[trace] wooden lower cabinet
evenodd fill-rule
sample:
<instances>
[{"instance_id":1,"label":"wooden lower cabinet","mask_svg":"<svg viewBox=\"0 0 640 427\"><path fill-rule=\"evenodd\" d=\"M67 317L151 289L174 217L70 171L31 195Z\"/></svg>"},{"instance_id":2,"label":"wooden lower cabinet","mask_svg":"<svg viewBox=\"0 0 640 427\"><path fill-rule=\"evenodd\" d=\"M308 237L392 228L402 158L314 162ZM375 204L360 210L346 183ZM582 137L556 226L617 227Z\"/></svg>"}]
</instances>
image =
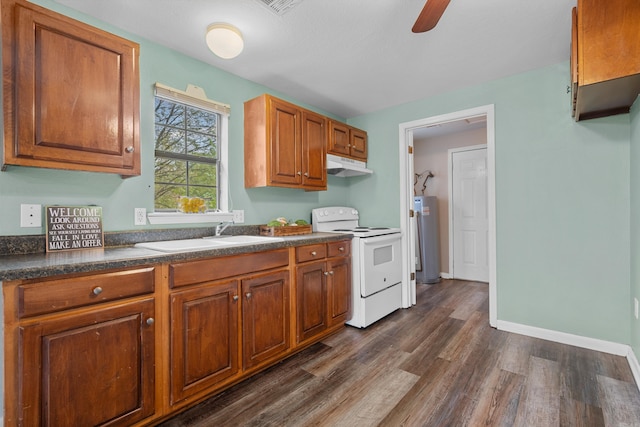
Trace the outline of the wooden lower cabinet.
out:
<instances>
[{"instance_id":1,"label":"wooden lower cabinet","mask_svg":"<svg viewBox=\"0 0 640 427\"><path fill-rule=\"evenodd\" d=\"M243 366L245 370L256 366L286 352L290 347L289 331L290 317L289 295L290 291L289 278L289 271L280 271L242 280L243 356Z\"/></svg>"},{"instance_id":2,"label":"wooden lower cabinet","mask_svg":"<svg viewBox=\"0 0 640 427\"><path fill-rule=\"evenodd\" d=\"M170 400L172 405L238 374L240 370L239 355L239 313L238 280L230 281L173 293L170 298L171 330L170 328L171 364L170 384L171 390Z\"/></svg>"},{"instance_id":3,"label":"wooden lower cabinet","mask_svg":"<svg viewBox=\"0 0 640 427\"><path fill-rule=\"evenodd\" d=\"M327 329L327 281L325 276L326 268L326 261L317 261L302 265L296 268L296 292L298 316L297 323L297 338L298 342L302 342L321 333Z\"/></svg>"},{"instance_id":4,"label":"wooden lower cabinet","mask_svg":"<svg viewBox=\"0 0 640 427\"><path fill-rule=\"evenodd\" d=\"M296 285L297 343L301 344L317 338L327 331L349 319L351 312L351 277L350 240L324 244L303 246L296 249Z\"/></svg>"},{"instance_id":5,"label":"wooden lower cabinet","mask_svg":"<svg viewBox=\"0 0 640 427\"><path fill-rule=\"evenodd\" d=\"M5 426L142 426L156 423L274 364L343 327L351 308L350 241L342 241L191 261L41 279L3 282L5 334Z\"/></svg>"},{"instance_id":6,"label":"wooden lower cabinet","mask_svg":"<svg viewBox=\"0 0 640 427\"><path fill-rule=\"evenodd\" d=\"M352 293L351 284L351 263L349 258L338 258L331 259L327 262L329 274L329 279L327 288L328 302L327 300L328 314L328 326L331 327L339 324L343 324L351 317L351 297Z\"/></svg>"},{"instance_id":7,"label":"wooden lower cabinet","mask_svg":"<svg viewBox=\"0 0 640 427\"><path fill-rule=\"evenodd\" d=\"M154 299L148 299L80 314L48 319L19 327L18 372L20 380L18 394L18 420L7 420L8 425L37 426L127 426L154 414L154 352L155 346L153 320L154 314Z\"/></svg>"}]
</instances>

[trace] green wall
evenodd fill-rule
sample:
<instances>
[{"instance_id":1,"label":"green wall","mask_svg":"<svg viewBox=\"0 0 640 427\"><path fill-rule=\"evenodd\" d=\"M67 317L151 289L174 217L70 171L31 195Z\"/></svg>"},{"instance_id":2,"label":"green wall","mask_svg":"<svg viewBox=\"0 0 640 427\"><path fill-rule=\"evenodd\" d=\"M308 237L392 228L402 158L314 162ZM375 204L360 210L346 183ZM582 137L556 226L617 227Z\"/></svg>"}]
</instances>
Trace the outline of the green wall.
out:
<instances>
[{"instance_id":1,"label":"green wall","mask_svg":"<svg viewBox=\"0 0 640 427\"><path fill-rule=\"evenodd\" d=\"M44 234L43 228L20 228L20 204L65 205L95 204L103 207L104 231L115 231L152 228L148 226L134 226L133 209L142 206L151 212L153 205L153 183L154 129L153 86L156 81L183 90L188 83L202 87L210 98L231 105L229 137L229 175L230 191L234 209L245 209L245 222L249 224L266 223L269 219L279 216L308 219L311 209L319 206L345 204L348 199L348 182L344 179L330 176L328 180L329 190L324 192L306 192L301 190L266 188L244 189L243 140L243 102L267 92L335 118L341 118L301 103L269 89L112 27L48 0L38 0L33 2L140 43L141 118L140 122L142 173L139 177L124 179L117 175L9 166L8 171L0 173L0 235Z\"/></svg>"},{"instance_id":2,"label":"green wall","mask_svg":"<svg viewBox=\"0 0 640 427\"><path fill-rule=\"evenodd\" d=\"M363 214L363 222L384 222L390 225L399 225L399 169L398 126L402 123L489 104L495 104L497 260L498 319L573 334L621 343L629 344L630 258L629 245L630 209L629 194L630 180L629 141L630 123L628 114L576 123L570 115L569 74L568 63L562 63L484 84L463 89L351 119L349 123L369 131L370 152L369 165L373 170L386 172L354 184L351 188L351 199L357 206L369 201L372 205Z\"/></svg>"},{"instance_id":3,"label":"green wall","mask_svg":"<svg viewBox=\"0 0 640 427\"><path fill-rule=\"evenodd\" d=\"M105 231L144 229L133 225L133 207L145 207L150 210L153 202L153 82L158 81L183 90L188 82L204 88L209 97L232 105L230 125L230 185L235 209L244 209L247 223L260 224L275 216L307 217L311 208L324 205L345 204L361 209L363 223L399 225L399 170L398 127L401 123L489 104L495 104L498 319L620 343L630 343L631 293L639 296L638 273L634 265L632 287L630 253L631 242L637 258L637 220L630 224L630 187L637 193L632 212L638 213L640 190L631 184L630 154L638 158L638 108L631 114L575 123L569 114L570 95L565 92L570 79L567 62L353 118L349 123L369 131L369 164L376 174L347 180L329 176L329 191L316 193L285 189L245 189L243 185L243 102L264 92L278 93L86 17L49 0L39 0L34 2L140 42L141 46L141 113L142 176L124 180L113 175L13 167L0 174L0 235L42 234L43 230L19 228L19 204L95 204L103 206ZM629 138L633 124L634 139ZM631 225L636 233L630 238Z\"/></svg>"},{"instance_id":4,"label":"green wall","mask_svg":"<svg viewBox=\"0 0 640 427\"><path fill-rule=\"evenodd\" d=\"M640 299L640 103L637 99L631 111L631 131L630 135L631 145L630 155L631 163L631 177L630 181L631 201L631 223L630 227L631 249L631 292L630 305L631 333L630 338L632 347L636 356L640 356L640 321L635 319L633 315L633 297Z\"/></svg>"}]
</instances>

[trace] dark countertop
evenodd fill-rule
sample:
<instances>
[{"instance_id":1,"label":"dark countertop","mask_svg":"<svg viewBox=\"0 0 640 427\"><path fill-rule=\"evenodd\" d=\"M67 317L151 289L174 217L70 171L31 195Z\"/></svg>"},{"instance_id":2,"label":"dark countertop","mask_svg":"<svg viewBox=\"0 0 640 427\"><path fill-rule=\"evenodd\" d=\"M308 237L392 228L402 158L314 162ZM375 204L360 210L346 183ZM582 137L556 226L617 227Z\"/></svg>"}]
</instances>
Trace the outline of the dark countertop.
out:
<instances>
[{"instance_id":1,"label":"dark countertop","mask_svg":"<svg viewBox=\"0 0 640 427\"><path fill-rule=\"evenodd\" d=\"M323 233L312 233L310 234L283 237L284 241L262 244L246 245L187 252L171 253L165 253L147 249L129 246L100 249L57 252L7 255L0 256L0 281L38 278L66 274L88 272L170 262L194 260L204 258L215 257L312 244L336 241L352 238L351 234Z\"/></svg>"}]
</instances>

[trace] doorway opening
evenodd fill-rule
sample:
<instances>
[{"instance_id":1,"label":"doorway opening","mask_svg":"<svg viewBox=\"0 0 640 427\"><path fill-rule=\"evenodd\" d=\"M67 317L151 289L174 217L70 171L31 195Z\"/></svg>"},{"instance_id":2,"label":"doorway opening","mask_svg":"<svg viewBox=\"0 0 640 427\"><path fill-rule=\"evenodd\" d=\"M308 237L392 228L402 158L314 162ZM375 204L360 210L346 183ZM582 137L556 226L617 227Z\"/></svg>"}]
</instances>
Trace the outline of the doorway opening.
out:
<instances>
[{"instance_id":1,"label":"doorway opening","mask_svg":"<svg viewBox=\"0 0 640 427\"><path fill-rule=\"evenodd\" d=\"M416 251L415 243L416 235L416 229L412 216L415 177L423 172L415 170L414 163L415 147L414 142L429 129L449 127L470 122L484 122L486 135L486 202L487 222L486 241L488 262L489 306L490 324L495 327L497 322L496 251L495 196L495 144L494 105L488 105L480 107L422 119L400 124L399 128L401 227L403 234L403 285L403 307L409 307L416 303L416 290L415 269ZM418 191L422 190L422 186L418 185Z\"/></svg>"}]
</instances>

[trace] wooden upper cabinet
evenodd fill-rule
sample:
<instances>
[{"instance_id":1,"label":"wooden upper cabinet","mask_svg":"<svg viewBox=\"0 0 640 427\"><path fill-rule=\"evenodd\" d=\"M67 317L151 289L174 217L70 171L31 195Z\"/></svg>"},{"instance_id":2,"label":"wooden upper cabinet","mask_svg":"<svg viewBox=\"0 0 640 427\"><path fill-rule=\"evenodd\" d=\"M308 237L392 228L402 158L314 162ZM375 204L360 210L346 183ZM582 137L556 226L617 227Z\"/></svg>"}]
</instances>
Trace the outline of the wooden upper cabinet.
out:
<instances>
[{"instance_id":1,"label":"wooden upper cabinet","mask_svg":"<svg viewBox=\"0 0 640 427\"><path fill-rule=\"evenodd\" d=\"M270 186L294 188L309 190L326 190L326 155L327 121L325 117L269 95L265 94L245 103L244 131L245 135L245 187L259 187Z\"/></svg>"},{"instance_id":2,"label":"wooden upper cabinet","mask_svg":"<svg viewBox=\"0 0 640 427\"><path fill-rule=\"evenodd\" d=\"M135 43L22 0L3 0L2 4L5 144L3 166L14 165L113 173L128 176L140 175L139 110L139 46Z\"/></svg>"},{"instance_id":3,"label":"wooden upper cabinet","mask_svg":"<svg viewBox=\"0 0 640 427\"><path fill-rule=\"evenodd\" d=\"M580 120L622 113L627 113L640 92L640 3L636 0L609 0L605 2L597 0L579 0L577 8L573 10L572 47L572 56L571 61L573 114L576 120Z\"/></svg>"},{"instance_id":4,"label":"wooden upper cabinet","mask_svg":"<svg viewBox=\"0 0 640 427\"><path fill-rule=\"evenodd\" d=\"M366 161L368 153L367 150L367 132L350 126L343 123L331 120L329 124L329 134L328 153L337 155L350 157L362 161Z\"/></svg>"}]
</instances>

